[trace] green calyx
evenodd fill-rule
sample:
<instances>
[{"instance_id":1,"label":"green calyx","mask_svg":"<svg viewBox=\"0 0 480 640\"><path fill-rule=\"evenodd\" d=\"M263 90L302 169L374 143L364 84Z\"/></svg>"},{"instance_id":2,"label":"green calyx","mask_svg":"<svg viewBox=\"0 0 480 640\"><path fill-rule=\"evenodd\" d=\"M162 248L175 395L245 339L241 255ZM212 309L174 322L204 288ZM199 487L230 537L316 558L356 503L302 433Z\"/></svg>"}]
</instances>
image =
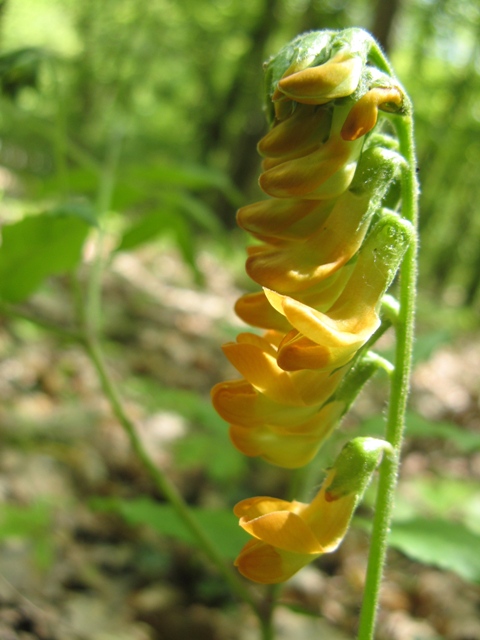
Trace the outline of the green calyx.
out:
<instances>
[{"instance_id":1,"label":"green calyx","mask_svg":"<svg viewBox=\"0 0 480 640\"><path fill-rule=\"evenodd\" d=\"M370 437L356 437L345 445L334 463L333 468L335 475L330 485L326 488L325 495L328 501L337 500L347 495L355 494L356 500L360 500L368 484L384 453L390 456L394 455L392 447L387 441Z\"/></svg>"}]
</instances>

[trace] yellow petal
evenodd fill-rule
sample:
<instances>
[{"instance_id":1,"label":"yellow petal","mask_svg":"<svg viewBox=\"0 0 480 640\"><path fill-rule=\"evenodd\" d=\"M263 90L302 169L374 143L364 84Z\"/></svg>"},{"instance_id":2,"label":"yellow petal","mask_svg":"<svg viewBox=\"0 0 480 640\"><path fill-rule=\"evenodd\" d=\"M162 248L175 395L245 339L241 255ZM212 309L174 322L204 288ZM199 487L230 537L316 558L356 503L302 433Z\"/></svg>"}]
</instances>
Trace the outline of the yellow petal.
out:
<instances>
[{"instance_id":1,"label":"yellow petal","mask_svg":"<svg viewBox=\"0 0 480 640\"><path fill-rule=\"evenodd\" d=\"M330 200L319 200L306 201L302 199L288 199L280 200L271 198L249 205L238 210L237 223L256 238L270 242L278 240L292 240L304 238L318 228L331 212L335 202Z\"/></svg>"},{"instance_id":2,"label":"yellow petal","mask_svg":"<svg viewBox=\"0 0 480 640\"><path fill-rule=\"evenodd\" d=\"M258 143L258 151L263 156L268 157L289 159L310 153L316 149L328 138L331 122L331 111L326 109L322 110L303 105L297 105L292 116L276 125Z\"/></svg>"},{"instance_id":3,"label":"yellow petal","mask_svg":"<svg viewBox=\"0 0 480 640\"><path fill-rule=\"evenodd\" d=\"M351 359L362 343L353 346L340 348L329 348L315 343L303 336L299 336L296 340L292 340L288 342L280 349L277 361L280 367L287 371L294 372L305 369L319 371L327 371L347 364Z\"/></svg>"},{"instance_id":4,"label":"yellow petal","mask_svg":"<svg viewBox=\"0 0 480 640\"><path fill-rule=\"evenodd\" d=\"M236 303L234 308L236 313L243 321L252 326L268 329L273 329L285 333L291 330L291 326L283 315L277 312L269 303L263 291L257 293L247 294L239 298Z\"/></svg>"},{"instance_id":5,"label":"yellow petal","mask_svg":"<svg viewBox=\"0 0 480 640\"><path fill-rule=\"evenodd\" d=\"M262 173L259 179L260 186L264 192L273 197L282 198L304 197L313 193L319 193L319 188L323 185L344 167L348 168L346 179L347 185L342 179L341 184L335 185L337 193L328 193L322 197L333 197L343 192L350 184L355 167L351 162L359 157L360 148L354 147L355 143L344 141L340 138L334 137L315 151L306 156L284 162Z\"/></svg>"},{"instance_id":6,"label":"yellow petal","mask_svg":"<svg viewBox=\"0 0 480 640\"><path fill-rule=\"evenodd\" d=\"M319 554L324 552L323 548L313 534L310 528L300 516L290 511L277 511L271 513L265 514L251 520L241 517L239 523L241 527L254 537L275 547L283 550L303 554Z\"/></svg>"},{"instance_id":7,"label":"yellow petal","mask_svg":"<svg viewBox=\"0 0 480 640\"><path fill-rule=\"evenodd\" d=\"M233 510L235 515L238 517L244 517L248 519L252 519L263 515L281 510L285 510L296 511L304 509L307 505L296 501L288 501L266 496L259 496L245 499L236 504Z\"/></svg>"},{"instance_id":8,"label":"yellow petal","mask_svg":"<svg viewBox=\"0 0 480 640\"><path fill-rule=\"evenodd\" d=\"M316 557L309 554L305 555L278 550L269 545L257 540L251 540L244 547L235 561L235 565L243 576L255 582L263 584L275 584L283 582L287 580L304 566L313 560Z\"/></svg>"},{"instance_id":9,"label":"yellow petal","mask_svg":"<svg viewBox=\"0 0 480 640\"><path fill-rule=\"evenodd\" d=\"M281 427L285 426L292 427L302 424L316 412L316 406L289 406L284 403L276 402L258 391L251 384L244 380L219 383L214 386L211 392L213 406L223 419L231 423L251 428L261 425L270 424ZM332 383L331 388L332 393L335 385ZM319 398L319 403L323 401L323 398ZM329 393L327 388L324 393Z\"/></svg>"},{"instance_id":10,"label":"yellow petal","mask_svg":"<svg viewBox=\"0 0 480 640\"><path fill-rule=\"evenodd\" d=\"M237 449L249 457L260 457L269 463L284 468L293 469L302 467L314 458L322 443L315 435L299 435L290 433L282 434L278 433L278 429L274 429L267 426L260 426L256 428L249 428L244 426L230 425L230 438Z\"/></svg>"},{"instance_id":11,"label":"yellow petal","mask_svg":"<svg viewBox=\"0 0 480 640\"><path fill-rule=\"evenodd\" d=\"M302 399L298 391L293 384L290 376L277 365L276 358L271 352L271 345L264 340L262 346L260 337L255 336L258 344L248 343L228 343L221 348L230 362L241 374L247 380L257 389L273 400L288 405L303 405Z\"/></svg>"},{"instance_id":12,"label":"yellow petal","mask_svg":"<svg viewBox=\"0 0 480 640\"><path fill-rule=\"evenodd\" d=\"M360 316L334 318L331 310L326 314L315 310L287 296L282 296L265 288L266 295L273 307L282 312L290 323L299 333L292 332L286 335L279 348L277 359L279 366L289 371L295 371L302 368L323 369L345 365L359 348L364 344L379 326L380 320L375 310L364 305L360 308Z\"/></svg>"},{"instance_id":13,"label":"yellow petal","mask_svg":"<svg viewBox=\"0 0 480 640\"><path fill-rule=\"evenodd\" d=\"M334 551L339 545L343 539L349 527L358 500L355 494L350 494L334 501L327 501L325 497L325 487L329 486L332 480L332 471L327 476L323 483L320 491L310 505L306 507L302 514L318 541L324 548L326 552Z\"/></svg>"},{"instance_id":14,"label":"yellow petal","mask_svg":"<svg viewBox=\"0 0 480 640\"><path fill-rule=\"evenodd\" d=\"M280 80L278 87L281 92L296 101L305 104L323 104L331 100L349 95L355 91L360 79L362 68L362 60L357 57L347 57L344 52L339 52L325 64L305 69Z\"/></svg>"},{"instance_id":15,"label":"yellow petal","mask_svg":"<svg viewBox=\"0 0 480 640\"><path fill-rule=\"evenodd\" d=\"M391 87L385 88L377 87L370 90L355 103L346 119L341 131L341 135L344 140L354 141L367 133L374 128L377 121L378 113L378 109L383 107L387 111L399 110L402 106L403 98L401 91L396 87Z\"/></svg>"},{"instance_id":16,"label":"yellow petal","mask_svg":"<svg viewBox=\"0 0 480 640\"><path fill-rule=\"evenodd\" d=\"M283 313L292 326L301 334L318 345L330 348L354 347L367 339L378 327L380 322L378 316L372 308L362 306L360 316L347 317L338 317L341 315L336 313L334 318L331 310L327 314L316 310L288 296L284 296L265 288L265 293L272 306L278 311ZM341 295L342 301L345 296L345 289ZM284 340L281 347L286 346ZM333 307L337 308L337 302Z\"/></svg>"},{"instance_id":17,"label":"yellow petal","mask_svg":"<svg viewBox=\"0 0 480 640\"><path fill-rule=\"evenodd\" d=\"M313 417L301 424L284 428L280 428L266 424L254 426L233 424L230 428L230 436L235 446L246 455L254 457L260 456L269 463L286 468L298 468L305 465L313 459L324 441L330 434L344 410L344 402L330 402L317 413Z\"/></svg>"},{"instance_id":18,"label":"yellow petal","mask_svg":"<svg viewBox=\"0 0 480 640\"><path fill-rule=\"evenodd\" d=\"M316 285L332 275L347 263L359 249L365 236L369 223L368 209L370 201L369 194L359 196L347 191L339 198L327 219L320 219L318 227L310 230L309 235L296 242L288 242L271 245L266 244L255 248L247 260L246 269L250 277L263 286L285 294L295 293Z\"/></svg>"}]
</instances>

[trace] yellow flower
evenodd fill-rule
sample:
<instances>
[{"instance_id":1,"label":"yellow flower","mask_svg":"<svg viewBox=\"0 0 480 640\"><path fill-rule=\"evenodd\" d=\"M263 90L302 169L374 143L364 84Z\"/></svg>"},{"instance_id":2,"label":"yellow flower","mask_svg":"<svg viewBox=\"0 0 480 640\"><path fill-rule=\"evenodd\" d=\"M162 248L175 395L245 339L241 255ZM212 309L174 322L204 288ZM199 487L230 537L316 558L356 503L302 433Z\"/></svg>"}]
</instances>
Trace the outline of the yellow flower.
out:
<instances>
[{"instance_id":1,"label":"yellow flower","mask_svg":"<svg viewBox=\"0 0 480 640\"><path fill-rule=\"evenodd\" d=\"M249 333L242 333L237 336L237 341L225 344L223 350L227 358L253 388L264 397L260 404L257 396L252 399L252 407L255 405L258 416L265 415L265 406L272 410L273 402L286 407L302 407L314 405L319 406L325 402L344 374L343 370L339 369L334 372L327 372L303 370L292 372L286 371L279 367L277 360L277 343L284 336L275 332L268 332L262 337ZM225 407L221 404L231 402L237 395L239 390L234 390L221 384L214 387L215 391L213 395L217 408L226 415ZM221 394L230 395L230 399L219 400ZM259 406L263 407L263 411L259 411ZM245 387L240 388L245 392Z\"/></svg>"},{"instance_id":2,"label":"yellow flower","mask_svg":"<svg viewBox=\"0 0 480 640\"><path fill-rule=\"evenodd\" d=\"M345 411L346 403L339 401L329 402L304 423L281 426L284 420L272 424L265 421L256 424L230 424L230 437L236 448L246 455L252 457L261 457L269 463L286 468L292 469L302 467L311 461L316 455L323 442L328 438Z\"/></svg>"},{"instance_id":3,"label":"yellow flower","mask_svg":"<svg viewBox=\"0 0 480 640\"><path fill-rule=\"evenodd\" d=\"M341 136L342 128L351 106L335 107L333 113L329 136L326 141L314 146L312 150L306 149L304 154L293 158L276 156L272 159L267 158L264 162L264 170L259 179L259 184L263 191L274 198L295 198L322 199L336 197L345 191L349 186L353 178L363 143L361 139L352 141L346 140Z\"/></svg>"},{"instance_id":4,"label":"yellow flower","mask_svg":"<svg viewBox=\"0 0 480 640\"><path fill-rule=\"evenodd\" d=\"M359 195L348 191L337 199L326 220L321 216L317 216L317 225L301 238L276 239L275 243L258 246L251 251L246 263L246 271L253 280L270 289L287 294L313 287L333 274L350 260L360 247L369 226L370 218L367 214L370 202L369 192ZM275 218L269 224L273 226Z\"/></svg>"},{"instance_id":5,"label":"yellow flower","mask_svg":"<svg viewBox=\"0 0 480 640\"><path fill-rule=\"evenodd\" d=\"M388 443L371 438L356 438L345 446L326 478L318 494L310 504L294 501L290 502L270 497L259 497L243 500L235 506L234 513L239 519L239 525L254 538L245 545L235 562L242 575L256 582L270 584L282 582L288 579L301 568L323 554L334 551L340 544L348 529L355 508L360 500L383 451L390 450Z\"/></svg>"},{"instance_id":6,"label":"yellow flower","mask_svg":"<svg viewBox=\"0 0 480 640\"><path fill-rule=\"evenodd\" d=\"M299 103L306 104L321 105L335 99L351 95L357 87L361 77L363 64L360 57L351 55L348 51L340 51L324 64L307 68L295 73L289 73L290 69L285 73L285 77L279 81L277 93L272 97L273 101L281 99L283 95Z\"/></svg>"},{"instance_id":7,"label":"yellow flower","mask_svg":"<svg viewBox=\"0 0 480 640\"><path fill-rule=\"evenodd\" d=\"M385 214L377 223L363 244L350 279L340 295L328 312L324 313L294 299L265 288L265 294L272 306L285 317L295 330L286 335L278 347L277 364L289 372L304 369L315 369L322 371L345 365L373 334L381 323L376 308L383 293L389 285L406 250L412 234L411 225L394 214Z\"/></svg>"},{"instance_id":8,"label":"yellow flower","mask_svg":"<svg viewBox=\"0 0 480 640\"><path fill-rule=\"evenodd\" d=\"M349 113L344 123L341 132L342 139L351 141L356 140L373 129L377 121L379 109L392 112L401 110L404 98L400 88L396 86L391 86L387 87L376 87L371 89L360 98L355 104Z\"/></svg>"}]
</instances>

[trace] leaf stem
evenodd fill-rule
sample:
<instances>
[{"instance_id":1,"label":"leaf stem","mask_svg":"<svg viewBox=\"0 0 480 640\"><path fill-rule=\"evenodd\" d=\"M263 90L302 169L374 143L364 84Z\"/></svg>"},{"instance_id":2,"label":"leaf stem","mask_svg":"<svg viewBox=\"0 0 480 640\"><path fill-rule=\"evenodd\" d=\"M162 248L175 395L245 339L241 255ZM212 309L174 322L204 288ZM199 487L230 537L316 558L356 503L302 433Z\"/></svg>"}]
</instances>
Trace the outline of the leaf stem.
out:
<instances>
[{"instance_id":1,"label":"leaf stem","mask_svg":"<svg viewBox=\"0 0 480 640\"><path fill-rule=\"evenodd\" d=\"M388 545L388 534L391 523L399 468L405 421L405 412L410 386L416 289L417 257L417 244L413 240L405 255L401 270L400 295L400 307L398 317L395 323L396 339L395 367L391 377L391 389L386 434L386 438L396 452L393 457L385 456L380 468L376 507L371 537L371 542L362 607L359 625L358 640L373 640L381 583ZM398 118L394 120L400 145L400 151L407 161L402 177L402 215L417 228L417 208L418 190L413 135L413 123L411 115L404 118Z\"/></svg>"},{"instance_id":2,"label":"leaf stem","mask_svg":"<svg viewBox=\"0 0 480 640\"><path fill-rule=\"evenodd\" d=\"M133 450L137 457L159 491L171 504L184 524L193 535L200 547L221 573L234 593L249 604L260 617L258 606L247 589L226 564L208 536L192 514L188 506L181 495L162 470L158 468L146 450L144 445L133 422L126 413L118 391L108 371L102 351L96 338L90 334L84 338L84 345L100 381L103 391L109 402L115 416L129 438Z\"/></svg>"}]
</instances>

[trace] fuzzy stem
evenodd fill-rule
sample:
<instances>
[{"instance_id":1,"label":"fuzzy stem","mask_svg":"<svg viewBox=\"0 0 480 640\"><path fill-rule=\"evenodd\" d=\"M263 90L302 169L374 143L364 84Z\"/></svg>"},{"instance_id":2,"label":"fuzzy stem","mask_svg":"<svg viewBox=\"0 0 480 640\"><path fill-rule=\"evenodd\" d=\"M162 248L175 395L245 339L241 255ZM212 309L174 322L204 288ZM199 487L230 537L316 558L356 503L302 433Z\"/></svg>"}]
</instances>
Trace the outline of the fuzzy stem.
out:
<instances>
[{"instance_id":1,"label":"fuzzy stem","mask_svg":"<svg viewBox=\"0 0 480 640\"><path fill-rule=\"evenodd\" d=\"M257 616L262 629L262 640L271 640L271 626L269 616L264 616L261 608L243 583L226 563L209 537L194 516L178 490L161 469L156 466L146 449L135 425L126 412L120 395L107 367L100 342L102 310L102 278L106 261L102 251L105 235L105 216L110 207L120 150L120 136L114 135L104 170L101 175L97 199L97 213L100 225L97 234L96 251L86 285L86 294L84 298L78 286L75 290L77 311L80 327L81 341L91 361L113 413L128 437L134 453L158 490L172 506L180 519L192 535L198 545L223 576L233 593L250 605Z\"/></svg>"},{"instance_id":2,"label":"fuzzy stem","mask_svg":"<svg viewBox=\"0 0 480 640\"><path fill-rule=\"evenodd\" d=\"M388 545L388 533L391 524L404 430L406 405L409 392L412 357L415 302L416 296L417 251L416 242L412 242L405 255L401 271L400 296L400 310L395 324L396 336L396 347L395 368L391 377L391 388L386 435L386 439L394 447L395 457L385 457L380 468L376 507L372 530L370 552L366 577L363 602L359 625L358 640L373 640L374 636L377 610L381 583ZM417 203L418 191L413 136L413 125L412 116L394 119L400 144L400 151L407 161L402 178L402 215L417 227Z\"/></svg>"},{"instance_id":3,"label":"fuzzy stem","mask_svg":"<svg viewBox=\"0 0 480 640\"><path fill-rule=\"evenodd\" d=\"M222 574L234 593L249 604L261 619L257 604L253 599L250 593L224 561L208 536L192 514L188 506L176 488L161 470L156 465L146 450L144 445L132 420L128 417L117 389L108 371L102 351L96 338L89 335L84 339L84 345L101 383L103 391L109 402L113 412L129 439L133 450L139 460L161 494L168 500L183 523L192 534L199 546Z\"/></svg>"}]
</instances>

